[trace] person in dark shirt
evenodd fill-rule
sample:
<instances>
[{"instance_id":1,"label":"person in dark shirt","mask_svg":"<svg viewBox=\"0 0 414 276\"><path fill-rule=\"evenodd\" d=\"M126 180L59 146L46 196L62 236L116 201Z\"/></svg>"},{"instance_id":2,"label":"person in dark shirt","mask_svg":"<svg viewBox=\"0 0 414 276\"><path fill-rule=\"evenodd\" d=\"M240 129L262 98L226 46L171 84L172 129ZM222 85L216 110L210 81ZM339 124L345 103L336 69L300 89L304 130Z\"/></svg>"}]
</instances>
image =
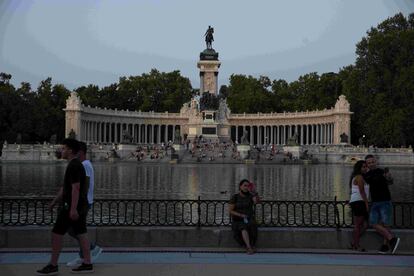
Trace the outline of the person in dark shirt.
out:
<instances>
[{"instance_id":1,"label":"person in dark shirt","mask_svg":"<svg viewBox=\"0 0 414 276\"><path fill-rule=\"evenodd\" d=\"M248 254L253 254L254 252L253 246L254 246L257 239L257 225L255 220L254 207L258 200L258 196L253 185L246 179L243 179L239 184L239 193L233 195L230 200L229 205L229 212L232 218L232 228L234 236L236 240L240 245L245 246Z\"/></svg>"},{"instance_id":2,"label":"person in dark shirt","mask_svg":"<svg viewBox=\"0 0 414 276\"><path fill-rule=\"evenodd\" d=\"M382 169L377 167L377 161L373 155L367 155L365 158L369 171L364 176L365 181L369 184L370 188L371 203L370 216L369 221L372 226L378 233L384 237L384 242L379 251L379 253L384 254L390 251L394 254L400 242L400 238L393 235L389 228L391 224L392 212L392 207L391 196L388 185L391 183L392 178L389 172L386 172Z\"/></svg>"},{"instance_id":3,"label":"person in dark shirt","mask_svg":"<svg viewBox=\"0 0 414 276\"><path fill-rule=\"evenodd\" d=\"M91 263L90 256L89 241L87 236L86 221L88 206L87 196L88 186L86 180L86 174L81 161L76 157L79 150L79 142L74 139L64 139L63 143L61 155L63 159L67 159L69 162L66 169L64 177L64 183L58 194L50 205L50 209L59 202L60 206L57 218L52 231L52 253L50 263L43 268L37 271L37 275L56 275L58 272L58 260L62 245L63 235L71 228L78 238L80 242L84 258L84 262L78 267L71 270L75 273L88 273L93 272L93 267Z\"/></svg>"}]
</instances>

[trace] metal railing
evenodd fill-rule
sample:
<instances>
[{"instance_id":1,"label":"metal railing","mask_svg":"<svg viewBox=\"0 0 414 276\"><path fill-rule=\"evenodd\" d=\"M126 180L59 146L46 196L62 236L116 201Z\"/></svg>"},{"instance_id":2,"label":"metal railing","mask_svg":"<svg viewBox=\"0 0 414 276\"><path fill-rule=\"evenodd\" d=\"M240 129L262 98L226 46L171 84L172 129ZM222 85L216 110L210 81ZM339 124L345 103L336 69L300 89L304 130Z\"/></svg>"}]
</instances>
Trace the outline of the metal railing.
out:
<instances>
[{"instance_id":1,"label":"metal railing","mask_svg":"<svg viewBox=\"0 0 414 276\"><path fill-rule=\"evenodd\" d=\"M158 200L124 199L97 199L88 214L87 223L92 226L194 226L198 227L231 226L231 220L228 213L228 200L204 200L200 198L193 200ZM331 201L272 201L264 200L257 204L255 210L257 223L261 227L314 227L345 228L352 227L353 223L349 205L346 201L338 201ZM0 198L0 226L51 225L55 222L58 212L57 208L49 210L49 204L52 198ZM414 229L414 202L394 202L393 228Z\"/></svg>"}]
</instances>

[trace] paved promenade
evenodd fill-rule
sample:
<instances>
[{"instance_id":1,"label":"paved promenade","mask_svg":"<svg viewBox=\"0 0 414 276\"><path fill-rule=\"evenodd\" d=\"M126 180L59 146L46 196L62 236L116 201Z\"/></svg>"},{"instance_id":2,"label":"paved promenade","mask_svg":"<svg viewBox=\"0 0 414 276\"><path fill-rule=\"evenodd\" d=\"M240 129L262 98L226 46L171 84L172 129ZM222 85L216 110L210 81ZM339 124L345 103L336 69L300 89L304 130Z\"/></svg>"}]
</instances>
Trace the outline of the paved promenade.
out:
<instances>
[{"instance_id":1,"label":"paved promenade","mask_svg":"<svg viewBox=\"0 0 414 276\"><path fill-rule=\"evenodd\" d=\"M375 252L370 252L358 254L348 250L304 250L279 249L275 250L269 249L263 250L253 255L248 255L236 249L230 249L170 248L166 249L158 248L105 248L104 252L95 263L95 275L174 275L202 275L235 275L239 276L246 275L316 275L320 276L327 275L402 275L407 276L414 275L414 252L401 252L396 255L380 255ZM32 250L28 249L8 250L2 249L0 253L0 275L35 275L35 270L47 263L50 255L46 249L40 249ZM63 252L60 259L60 275L72 275L69 268L63 264L77 256L73 248Z\"/></svg>"}]
</instances>

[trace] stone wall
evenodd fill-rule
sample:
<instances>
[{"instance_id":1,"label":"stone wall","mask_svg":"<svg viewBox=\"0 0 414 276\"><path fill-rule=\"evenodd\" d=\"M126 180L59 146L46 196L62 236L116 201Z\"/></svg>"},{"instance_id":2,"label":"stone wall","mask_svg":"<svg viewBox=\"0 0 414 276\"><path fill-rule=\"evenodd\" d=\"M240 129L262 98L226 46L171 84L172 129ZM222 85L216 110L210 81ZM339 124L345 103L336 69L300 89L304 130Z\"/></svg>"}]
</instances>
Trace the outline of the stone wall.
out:
<instances>
[{"instance_id":1,"label":"stone wall","mask_svg":"<svg viewBox=\"0 0 414 276\"><path fill-rule=\"evenodd\" d=\"M306 150L309 157L321 163L346 164L354 163L358 160L363 159L368 154L372 154L377 157L381 165L414 165L414 154L412 148L376 148L370 147L338 146L318 146L300 146L300 154L302 155ZM5 161L56 161L55 151L61 146L48 144L24 145L11 144L9 145L3 145L2 154L0 160ZM133 154L139 145L96 144L88 145L90 152L87 157L93 161L114 161L118 160L136 162L137 158ZM171 158L164 153L163 158L157 159L151 159L148 157L142 162L169 162ZM213 162L220 163L244 163L244 160L238 161L229 157L226 159L218 159ZM190 158L186 158L186 155L191 156L187 151L183 150L179 152L180 161L185 162L192 162ZM255 163L279 163L283 161L283 158L274 158L273 161L262 160ZM148 156L155 150L151 150ZM283 147L276 147L281 150Z\"/></svg>"},{"instance_id":2,"label":"stone wall","mask_svg":"<svg viewBox=\"0 0 414 276\"><path fill-rule=\"evenodd\" d=\"M198 247L235 248L239 245L234 241L230 227L206 227L202 228L190 227L90 227L88 231L89 237L103 247ZM348 248L351 239L352 229L342 229L338 231L334 228L259 228L258 248L273 248L344 249ZM0 227L0 248L46 248L50 246L51 227L42 226L30 226L18 227ZM400 251L414 251L413 230L394 230L393 232L401 238ZM361 245L370 250L377 250L382 243L382 238L371 229L361 238ZM76 243L66 234L64 242L65 246L77 247Z\"/></svg>"}]
</instances>

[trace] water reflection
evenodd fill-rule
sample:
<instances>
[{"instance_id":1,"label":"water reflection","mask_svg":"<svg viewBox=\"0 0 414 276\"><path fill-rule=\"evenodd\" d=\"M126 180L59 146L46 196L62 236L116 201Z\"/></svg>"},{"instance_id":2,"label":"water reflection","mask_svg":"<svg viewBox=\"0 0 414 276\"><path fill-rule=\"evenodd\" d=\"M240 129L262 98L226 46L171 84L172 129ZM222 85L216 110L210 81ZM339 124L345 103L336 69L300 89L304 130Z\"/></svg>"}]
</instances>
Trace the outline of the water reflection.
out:
<instances>
[{"instance_id":1,"label":"water reflection","mask_svg":"<svg viewBox=\"0 0 414 276\"><path fill-rule=\"evenodd\" d=\"M349 193L349 176L352 170L351 166L335 165L233 165L211 164L182 164L177 165L161 164L111 163L102 163L95 163L96 194L97 198L128 198L151 199L196 199L199 195L204 199L227 199L238 190L238 184L241 179L247 178L257 183L257 189L264 199L271 200L332 200L336 195L339 201L348 199ZM66 164L65 162L49 163L0 163L0 189L1 195L10 196L50 196L55 194L61 185ZM414 201L414 167L390 167L395 179L395 184L390 187L394 201Z\"/></svg>"}]
</instances>

